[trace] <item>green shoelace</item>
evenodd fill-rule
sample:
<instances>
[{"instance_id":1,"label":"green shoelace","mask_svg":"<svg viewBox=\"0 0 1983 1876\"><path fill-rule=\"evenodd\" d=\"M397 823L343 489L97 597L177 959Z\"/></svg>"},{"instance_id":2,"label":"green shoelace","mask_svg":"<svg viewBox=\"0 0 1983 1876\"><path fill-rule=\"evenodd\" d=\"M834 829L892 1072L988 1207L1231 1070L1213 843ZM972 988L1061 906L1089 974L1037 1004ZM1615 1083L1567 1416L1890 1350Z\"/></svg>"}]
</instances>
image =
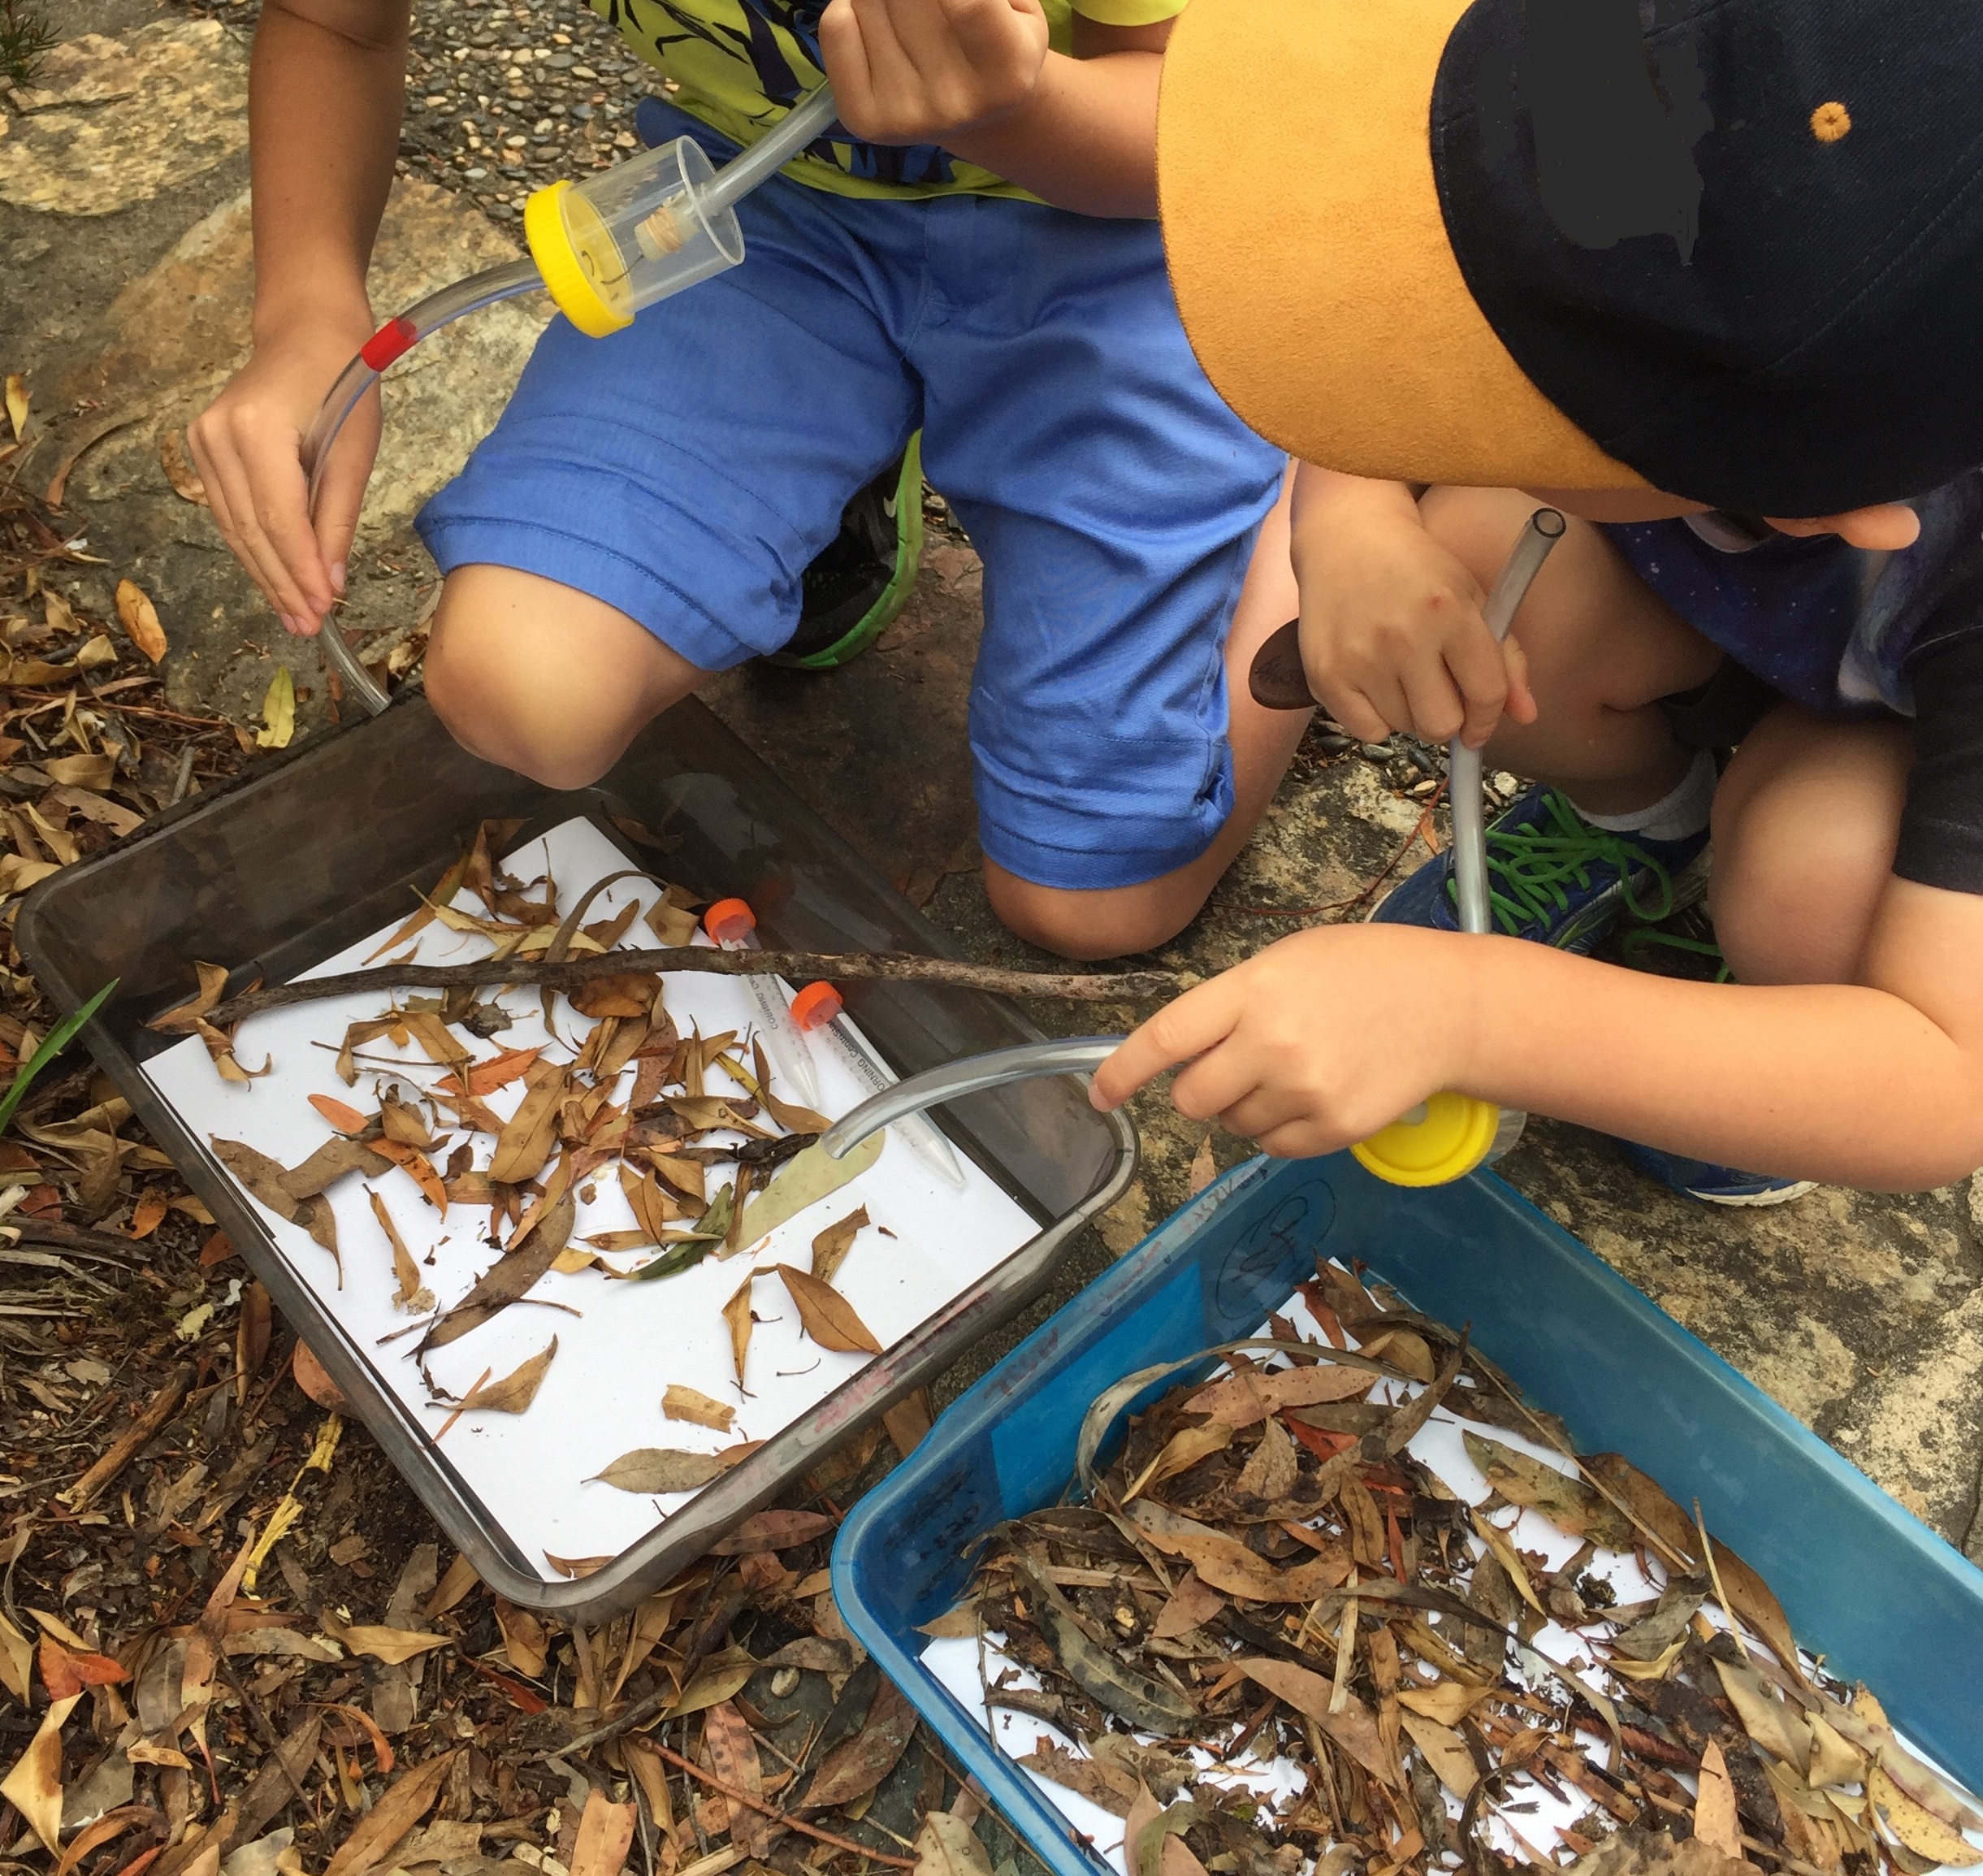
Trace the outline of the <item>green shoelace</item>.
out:
<instances>
[{"instance_id":1,"label":"green shoelace","mask_svg":"<svg viewBox=\"0 0 1983 1876\"><path fill-rule=\"evenodd\" d=\"M1490 901L1496 923L1508 935L1519 935L1525 926L1548 926L1570 906L1571 888L1588 892L1593 867L1608 865L1621 877L1626 908L1634 921L1643 925L1655 925L1671 914L1673 904L1673 882L1665 866L1624 836L1589 825L1560 794L1551 789L1543 797L1549 823L1531 823L1507 831L1489 829L1486 843ZM1445 889L1457 906L1457 881L1449 875ZM1643 904L1637 895L1643 886L1656 895ZM1634 875L1647 876L1634 885Z\"/></svg>"}]
</instances>

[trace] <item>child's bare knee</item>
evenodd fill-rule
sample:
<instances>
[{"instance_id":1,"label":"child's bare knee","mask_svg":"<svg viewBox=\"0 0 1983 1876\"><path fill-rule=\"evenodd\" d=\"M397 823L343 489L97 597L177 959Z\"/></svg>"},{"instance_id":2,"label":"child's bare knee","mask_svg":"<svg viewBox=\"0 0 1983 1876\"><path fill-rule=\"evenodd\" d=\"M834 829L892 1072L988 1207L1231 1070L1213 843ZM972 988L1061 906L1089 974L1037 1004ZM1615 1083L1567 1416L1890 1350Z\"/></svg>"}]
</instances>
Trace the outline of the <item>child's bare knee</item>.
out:
<instances>
[{"instance_id":1,"label":"child's bare knee","mask_svg":"<svg viewBox=\"0 0 1983 1876\"><path fill-rule=\"evenodd\" d=\"M474 755L552 787L568 790L588 785L604 772L616 754L571 706L574 700L551 692L527 670L500 657L500 647L482 642L483 635L458 620L450 630L436 625L425 665L425 687L429 702L456 740Z\"/></svg>"},{"instance_id":2,"label":"child's bare knee","mask_svg":"<svg viewBox=\"0 0 1983 1876\"><path fill-rule=\"evenodd\" d=\"M1149 951L1174 938L1196 913L1200 902L1159 881L1146 886L1098 890L1077 890L1044 886L1019 879L987 862L985 872L986 890L995 915L1015 936L1038 947L1076 961L1099 961Z\"/></svg>"},{"instance_id":3,"label":"child's bare knee","mask_svg":"<svg viewBox=\"0 0 1983 1876\"><path fill-rule=\"evenodd\" d=\"M517 570L471 565L449 575L434 626L424 670L428 700L457 740L475 754L558 790L582 787L600 778L650 718L693 689L702 674L634 621L589 596Z\"/></svg>"}]
</instances>

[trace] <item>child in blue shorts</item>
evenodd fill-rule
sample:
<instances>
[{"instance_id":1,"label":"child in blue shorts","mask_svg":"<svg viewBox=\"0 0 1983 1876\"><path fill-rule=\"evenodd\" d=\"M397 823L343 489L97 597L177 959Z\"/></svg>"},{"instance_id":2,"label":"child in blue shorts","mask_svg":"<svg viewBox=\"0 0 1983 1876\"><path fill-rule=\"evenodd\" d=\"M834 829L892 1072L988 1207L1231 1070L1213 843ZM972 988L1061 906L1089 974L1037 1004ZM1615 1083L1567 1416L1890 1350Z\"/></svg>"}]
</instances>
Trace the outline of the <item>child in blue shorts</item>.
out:
<instances>
[{"instance_id":1,"label":"child in blue shorts","mask_svg":"<svg viewBox=\"0 0 1983 1876\"><path fill-rule=\"evenodd\" d=\"M675 84L640 115L649 141L686 132L723 162L829 76L841 123L740 208L747 261L598 340L553 322L496 431L418 521L446 579L425 667L431 702L468 748L558 786L596 778L647 722L713 672L788 646L799 619L807 567L833 541L849 498L887 470L920 429L923 462L985 561L985 624L969 713L981 838L994 908L1020 934L1067 954L1099 956L1162 942L1192 916L1270 798L1302 726L1261 711L1227 680L1295 604L1281 495L1286 461L1220 402L1189 352L1165 277L1154 190L1155 86L1177 0L597 0L632 45ZM253 83L257 282L255 357L191 432L218 523L292 630L314 631L336 597L377 427L334 464L314 533L304 511L297 442L331 379L372 327L363 265L392 172L408 0L268 0L257 38Z\"/></svg>"},{"instance_id":2,"label":"child in blue shorts","mask_svg":"<svg viewBox=\"0 0 1983 1876\"><path fill-rule=\"evenodd\" d=\"M1642 1167L1703 1200L1770 1203L1819 1181L1896 1190L1942 1185L1983 1165L1983 204L1972 154L1983 33L1974 11L1932 0L1727 0L1641 9L1636 0L1383 0L1318 11L1305 0L1195 0L1168 53L1159 148L1167 237L1180 308L1199 357L1237 409L1301 455L1293 544L1309 687L1352 734L1464 737L1495 765L1536 778L1489 836L1496 935L1458 930L1448 856L1403 882L1369 924L1303 933L1181 999L1134 1035L1096 1079L1104 1105L1177 1062L1176 1104L1295 1155L1360 1141L1444 1088L1620 1136ZM1708 905L1733 982L1682 981L1580 955L1634 909L1655 914L1713 838ZM1573 518L1500 647L1482 622L1482 596L1539 502ZM1257 229L1249 269L1229 263L1240 213ZM1223 108L1243 74L1255 82L1243 119Z\"/></svg>"}]
</instances>

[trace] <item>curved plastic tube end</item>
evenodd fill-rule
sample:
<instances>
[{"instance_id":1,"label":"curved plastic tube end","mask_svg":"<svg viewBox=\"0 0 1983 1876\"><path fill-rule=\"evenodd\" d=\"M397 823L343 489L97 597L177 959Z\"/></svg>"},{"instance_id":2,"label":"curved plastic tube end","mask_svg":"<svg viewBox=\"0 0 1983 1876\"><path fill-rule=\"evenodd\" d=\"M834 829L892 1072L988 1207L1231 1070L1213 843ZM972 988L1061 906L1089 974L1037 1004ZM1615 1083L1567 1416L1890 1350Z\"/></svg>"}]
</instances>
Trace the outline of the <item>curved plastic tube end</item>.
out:
<instances>
[{"instance_id":1,"label":"curved plastic tube end","mask_svg":"<svg viewBox=\"0 0 1983 1876\"><path fill-rule=\"evenodd\" d=\"M1089 1075L1119 1046L1124 1038L1110 1035L1027 1044L959 1059L906 1079L857 1106L820 1137L818 1144L828 1158L838 1159L873 1132L927 1107L1018 1081L1071 1073Z\"/></svg>"}]
</instances>

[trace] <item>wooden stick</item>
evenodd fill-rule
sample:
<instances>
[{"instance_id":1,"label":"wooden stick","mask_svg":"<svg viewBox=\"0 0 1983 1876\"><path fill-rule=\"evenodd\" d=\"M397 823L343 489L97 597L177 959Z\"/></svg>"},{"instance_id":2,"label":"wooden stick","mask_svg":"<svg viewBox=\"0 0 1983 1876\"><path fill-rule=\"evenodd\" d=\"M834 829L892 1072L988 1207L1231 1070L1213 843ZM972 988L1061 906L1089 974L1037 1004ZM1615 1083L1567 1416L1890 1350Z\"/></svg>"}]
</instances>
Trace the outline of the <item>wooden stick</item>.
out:
<instances>
[{"instance_id":1,"label":"wooden stick","mask_svg":"<svg viewBox=\"0 0 1983 1876\"><path fill-rule=\"evenodd\" d=\"M72 1511L81 1512L161 1429L177 1410L190 1386L194 1371L192 1363L180 1363L173 1368L162 1387L143 1413L83 1476L61 1497Z\"/></svg>"},{"instance_id":2,"label":"wooden stick","mask_svg":"<svg viewBox=\"0 0 1983 1876\"><path fill-rule=\"evenodd\" d=\"M902 954L825 955L800 952L727 951L714 947L686 947L637 951L612 951L552 963L530 960L489 960L455 965L404 964L323 977L249 991L225 1000L205 1013L208 1023L225 1028L266 1010L319 999L397 989L448 989L504 985L574 989L598 977L625 973L693 972L727 975L778 974L791 980L891 981L1077 1003L1145 1002L1167 999L1200 983L1197 973L1157 969L1123 973L1033 973L951 960Z\"/></svg>"},{"instance_id":3,"label":"wooden stick","mask_svg":"<svg viewBox=\"0 0 1983 1876\"><path fill-rule=\"evenodd\" d=\"M822 1842L895 1869L912 1870L916 1867L916 1859L892 1856L809 1824L760 1798L743 1792L657 1741L648 1740L643 1743L661 1757L708 1785L734 1805L739 1803L763 1813L777 1822Z\"/></svg>"}]
</instances>

